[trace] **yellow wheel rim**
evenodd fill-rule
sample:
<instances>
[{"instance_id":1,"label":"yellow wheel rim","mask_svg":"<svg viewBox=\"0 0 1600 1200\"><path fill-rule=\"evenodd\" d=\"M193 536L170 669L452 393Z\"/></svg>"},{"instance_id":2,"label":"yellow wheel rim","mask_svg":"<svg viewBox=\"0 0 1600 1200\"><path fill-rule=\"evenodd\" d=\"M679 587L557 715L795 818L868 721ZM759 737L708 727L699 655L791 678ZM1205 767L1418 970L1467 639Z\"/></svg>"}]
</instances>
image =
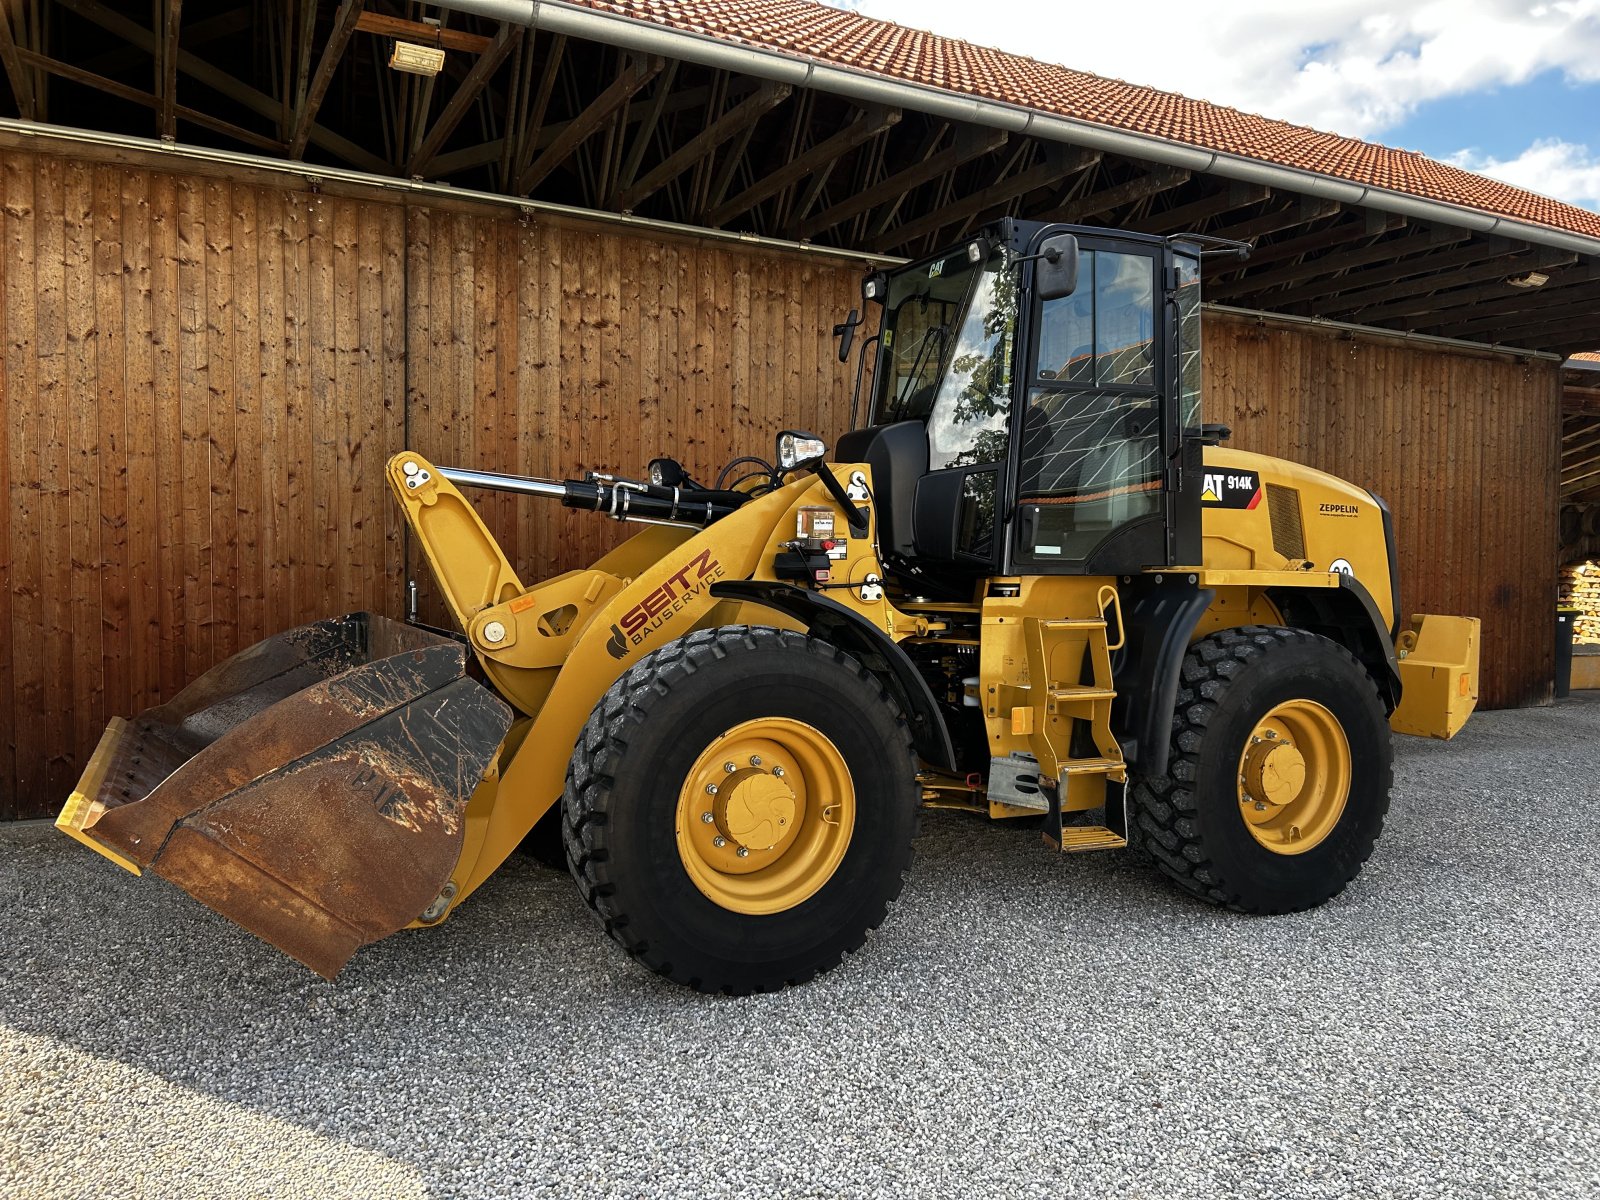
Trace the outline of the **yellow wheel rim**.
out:
<instances>
[{"instance_id":1,"label":"yellow wheel rim","mask_svg":"<svg viewBox=\"0 0 1600 1200\"><path fill-rule=\"evenodd\" d=\"M856 792L845 760L829 738L808 724L787 718L767 717L739 723L716 739L698 756L681 787L676 823L678 853L689 877L705 896L725 909L751 915L773 914L796 906L813 896L835 873L850 843L856 819Z\"/></svg>"},{"instance_id":2,"label":"yellow wheel rim","mask_svg":"<svg viewBox=\"0 0 1600 1200\"><path fill-rule=\"evenodd\" d=\"M1337 718L1323 705L1301 698L1276 705L1256 724L1239 759L1238 792L1241 815L1253 838L1268 849L1283 856L1303 853L1322 843L1337 825L1349 797L1352 769L1349 743Z\"/></svg>"}]
</instances>

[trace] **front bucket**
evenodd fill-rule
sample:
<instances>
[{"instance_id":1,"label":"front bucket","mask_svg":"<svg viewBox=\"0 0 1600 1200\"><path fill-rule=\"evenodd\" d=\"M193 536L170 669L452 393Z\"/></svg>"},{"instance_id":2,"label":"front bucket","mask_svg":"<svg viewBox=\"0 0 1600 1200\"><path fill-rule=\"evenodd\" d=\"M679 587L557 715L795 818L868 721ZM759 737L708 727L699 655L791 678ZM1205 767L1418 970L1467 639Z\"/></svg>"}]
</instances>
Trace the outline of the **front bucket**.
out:
<instances>
[{"instance_id":1,"label":"front bucket","mask_svg":"<svg viewBox=\"0 0 1600 1200\"><path fill-rule=\"evenodd\" d=\"M465 676L468 648L453 639L365 612L305 625L260 642L211 669L169 702L127 721L113 720L56 825L131 870L151 869L213 909L330 979L357 949L413 922L440 896L460 855L466 802L490 766L512 720L511 709L483 685Z\"/></svg>"}]
</instances>

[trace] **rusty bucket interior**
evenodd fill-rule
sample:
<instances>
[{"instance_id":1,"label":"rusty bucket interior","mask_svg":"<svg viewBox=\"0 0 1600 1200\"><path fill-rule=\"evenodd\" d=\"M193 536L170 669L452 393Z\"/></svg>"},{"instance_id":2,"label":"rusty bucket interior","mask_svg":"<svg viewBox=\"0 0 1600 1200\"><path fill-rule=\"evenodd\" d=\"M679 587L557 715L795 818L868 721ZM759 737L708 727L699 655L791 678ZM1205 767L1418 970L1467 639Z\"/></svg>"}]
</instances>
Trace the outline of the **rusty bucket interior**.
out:
<instances>
[{"instance_id":1,"label":"rusty bucket interior","mask_svg":"<svg viewBox=\"0 0 1600 1200\"><path fill-rule=\"evenodd\" d=\"M329 979L360 948L419 919L442 893L461 852L466 803L493 761L512 720L510 707L468 674L467 646L451 637L365 612L307 624L262 641L215 666L166 704L111 724L56 825L132 871L151 870Z\"/></svg>"}]
</instances>

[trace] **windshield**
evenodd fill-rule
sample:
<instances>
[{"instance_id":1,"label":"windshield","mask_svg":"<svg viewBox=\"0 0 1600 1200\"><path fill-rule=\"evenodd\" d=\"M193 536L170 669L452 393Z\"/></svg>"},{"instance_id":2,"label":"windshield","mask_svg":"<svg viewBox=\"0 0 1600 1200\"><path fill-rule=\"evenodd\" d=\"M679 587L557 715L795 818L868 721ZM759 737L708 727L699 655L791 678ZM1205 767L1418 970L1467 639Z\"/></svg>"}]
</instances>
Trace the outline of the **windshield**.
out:
<instances>
[{"instance_id":1,"label":"windshield","mask_svg":"<svg viewBox=\"0 0 1600 1200\"><path fill-rule=\"evenodd\" d=\"M886 424L913 419L925 420L932 408L940 378L954 348L959 324L980 265L971 261L965 248L929 262L914 265L890 277L885 304L878 365L873 384L872 424Z\"/></svg>"}]
</instances>

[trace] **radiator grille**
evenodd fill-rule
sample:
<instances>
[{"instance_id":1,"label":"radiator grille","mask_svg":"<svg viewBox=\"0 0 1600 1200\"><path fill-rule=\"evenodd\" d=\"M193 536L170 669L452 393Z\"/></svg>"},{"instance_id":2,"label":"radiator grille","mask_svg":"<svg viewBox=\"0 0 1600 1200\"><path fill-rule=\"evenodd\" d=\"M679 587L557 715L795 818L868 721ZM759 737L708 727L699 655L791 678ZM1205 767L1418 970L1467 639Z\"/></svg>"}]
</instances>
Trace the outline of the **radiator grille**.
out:
<instances>
[{"instance_id":1,"label":"radiator grille","mask_svg":"<svg viewBox=\"0 0 1600 1200\"><path fill-rule=\"evenodd\" d=\"M1286 559L1301 560L1305 559L1305 545L1300 503L1300 493L1296 488L1269 483L1265 486L1274 549Z\"/></svg>"}]
</instances>

